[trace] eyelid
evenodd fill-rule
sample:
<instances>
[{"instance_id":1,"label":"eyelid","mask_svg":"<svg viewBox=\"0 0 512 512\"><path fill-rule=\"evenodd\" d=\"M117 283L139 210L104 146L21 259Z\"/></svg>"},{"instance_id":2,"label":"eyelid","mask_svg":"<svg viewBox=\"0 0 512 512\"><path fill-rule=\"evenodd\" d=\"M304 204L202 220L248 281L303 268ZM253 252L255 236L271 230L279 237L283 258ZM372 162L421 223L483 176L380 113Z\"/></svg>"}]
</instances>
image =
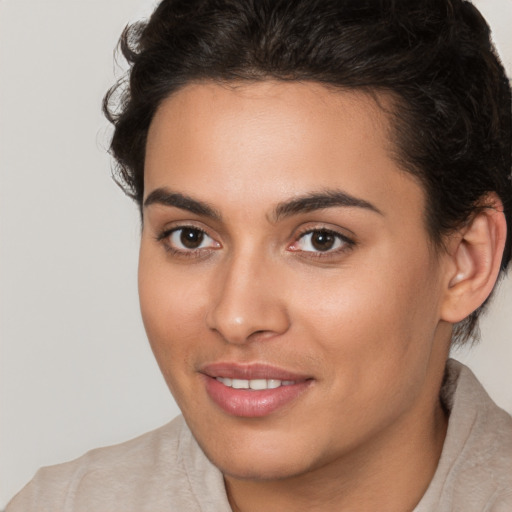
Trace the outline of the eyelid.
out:
<instances>
[{"instance_id":1,"label":"eyelid","mask_svg":"<svg viewBox=\"0 0 512 512\"><path fill-rule=\"evenodd\" d=\"M354 247L357 242L354 235L350 230L341 228L338 226L334 227L329 224L321 223L315 225L307 224L298 228L292 238L292 242L287 245L287 250L292 252L301 253L307 257L321 257L328 258L348 251ZM209 229L202 226L198 226L195 221L177 221L162 228L155 238L157 242L162 244L167 251L173 253L178 256L191 257L205 256L206 254L218 249L222 248L222 244L218 241L218 236L211 234ZM170 242L169 239L172 234L185 229L191 229L202 233L212 241L207 247L187 248L174 247ZM337 247L324 250L305 250L296 246L300 240L307 235L316 232L325 232L333 235L341 245ZM352 235L347 235L345 231L349 231Z\"/></svg>"},{"instance_id":2,"label":"eyelid","mask_svg":"<svg viewBox=\"0 0 512 512\"><path fill-rule=\"evenodd\" d=\"M190 221L185 223L181 222L172 226L168 226L160 231L156 237L156 241L162 244L167 251L179 256L190 257L203 255L208 252L222 247L222 245L205 229L196 225ZM170 237L175 233L187 229L193 230L201 233L206 237L207 237L213 242L208 247L188 248L183 248L175 247L170 242Z\"/></svg>"},{"instance_id":3,"label":"eyelid","mask_svg":"<svg viewBox=\"0 0 512 512\"><path fill-rule=\"evenodd\" d=\"M355 235L349 236L343 232L342 228L336 228L323 224L313 226L306 226L301 229L294 235L292 243L288 245L288 250L299 253L308 257L331 257L349 250L353 249L356 244ZM341 246L336 248L323 251L319 250L314 250L310 251L292 247L307 235L316 232L323 232L331 234L339 241L341 242Z\"/></svg>"},{"instance_id":4,"label":"eyelid","mask_svg":"<svg viewBox=\"0 0 512 512\"><path fill-rule=\"evenodd\" d=\"M200 222L193 220L179 220L162 223L161 226L155 225L154 231L156 232L156 238L158 241L163 239L173 232L177 231L181 229L190 229L199 231L204 233L208 236L213 239L217 238L216 235L211 234L211 229L207 226Z\"/></svg>"}]
</instances>

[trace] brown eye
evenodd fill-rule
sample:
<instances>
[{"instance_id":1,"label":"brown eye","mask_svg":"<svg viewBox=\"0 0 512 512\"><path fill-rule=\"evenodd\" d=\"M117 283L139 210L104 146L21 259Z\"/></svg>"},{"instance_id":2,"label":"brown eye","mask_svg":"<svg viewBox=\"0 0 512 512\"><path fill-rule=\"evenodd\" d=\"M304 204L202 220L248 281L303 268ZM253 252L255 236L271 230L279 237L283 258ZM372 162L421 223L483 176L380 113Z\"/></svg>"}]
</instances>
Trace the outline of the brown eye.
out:
<instances>
[{"instance_id":1,"label":"brown eye","mask_svg":"<svg viewBox=\"0 0 512 512\"><path fill-rule=\"evenodd\" d=\"M311 234L311 244L316 250L321 251L326 251L332 249L335 244L337 239L331 232L325 231L316 231Z\"/></svg>"},{"instance_id":2,"label":"brown eye","mask_svg":"<svg viewBox=\"0 0 512 512\"><path fill-rule=\"evenodd\" d=\"M184 228L180 230L180 241L182 245L188 249L196 249L200 247L204 239L204 232L197 229L188 228Z\"/></svg>"},{"instance_id":3,"label":"brown eye","mask_svg":"<svg viewBox=\"0 0 512 512\"><path fill-rule=\"evenodd\" d=\"M315 229L302 234L290 248L292 250L307 253L320 253L335 252L352 246L353 242L346 237L334 231L323 229Z\"/></svg>"},{"instance_id":4,"label":"brown eye","mask_svg":"<svg viewBox=\"0 0 512 512\"><path fill-rule=\"evenodd\" d=\"M220 248L220 244L208 235L207 233L200 229L190 226L186 227L177 228L163 235L162 238L166 240L169 247L179 252L185 253L194 251Z\"/></svg>"}]
</instances>

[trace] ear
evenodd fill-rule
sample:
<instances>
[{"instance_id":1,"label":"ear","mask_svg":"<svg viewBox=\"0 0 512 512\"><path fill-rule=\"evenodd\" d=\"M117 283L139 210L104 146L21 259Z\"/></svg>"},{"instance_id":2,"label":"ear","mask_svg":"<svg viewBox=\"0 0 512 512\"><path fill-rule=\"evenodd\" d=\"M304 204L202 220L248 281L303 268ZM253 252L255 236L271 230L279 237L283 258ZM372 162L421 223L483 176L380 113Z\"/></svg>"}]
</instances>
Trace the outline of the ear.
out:
<instances>
[{"instance_id":1,"label":"ear","mask_svg":"<svg viewBox=\"0 0 512 512\"><path fill-rule=\"evenodd\" d=\"M493 290L498 276L507 233L503 205L496 193L487 194L482 202L485 207L474 216L469 224L450 238L448 242L448 251L449 263L447 268L445 294L441 312L441 319L451 323L456 323L462 320L483 304Z\"/></svg>"}]
</instances>

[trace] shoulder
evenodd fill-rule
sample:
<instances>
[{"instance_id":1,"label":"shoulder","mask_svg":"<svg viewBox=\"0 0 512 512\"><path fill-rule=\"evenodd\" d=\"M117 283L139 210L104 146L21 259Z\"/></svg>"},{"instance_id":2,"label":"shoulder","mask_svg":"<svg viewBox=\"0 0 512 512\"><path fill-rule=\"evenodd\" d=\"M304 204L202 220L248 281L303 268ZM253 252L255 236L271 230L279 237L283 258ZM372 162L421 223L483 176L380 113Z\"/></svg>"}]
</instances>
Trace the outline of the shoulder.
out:
<instances>
[{"instance_id":1,"label":"shoulder","mask_svg":"<svg viewBox=\"0 0 512 512\"><path fill-rule=\"evenodd\" d=\"M512 493L512 417L496 405L483 388L477 379L469 369L460 364L460 381L457 392L458 404L455 404L455 412L458 416L455 420L455 433L463 434L468 429L467 441L457 461L464 473L473 476L477 487L484 485L482 478L491 483L496 495L501 495L511 497Z\"/></svg>"},{"instance_id":2,"label":"shoulder","mask_svg":"<svg viewBox=\"0 0 512 512\"><path fill-rule=\"evenodd\" d=\"M8 505L6 512L32 511L73 512L94 510L98 512L115 510L132 511L153 510L197 510L196 499L189 483L186 466L186 459L192 457L203 457L194 441L181 416L166 425L122 444L92 450L74 461L40 469L34 478Z\"/></svg>"},{"instance_id":3,"label":"shoulder","mask_svg":"<svg viewBox=\"0 0 512 512\"><path fill-rule=\"evenodd\" d=\"M487 509L485 509L485 512L508 512L512 511L512 489L507 494L498 496L490 503ZM512 475L509 477L512 478Z\"/></svg>"},{"instance_id":4,"label":"shoulder","mask_svg":"<svg viewBox=\"0 0 512 512\"><path fill-rule=\"evenodd\" d=\"M447 365L447 378L443 388L442 397L450 412L447 436L437 470L433 480L417 511L433 510L427 506L435 506L435 511L499 512L512 510L512 417L494 403L470 369L452 359Z\"/></svg>"}]
</instances>

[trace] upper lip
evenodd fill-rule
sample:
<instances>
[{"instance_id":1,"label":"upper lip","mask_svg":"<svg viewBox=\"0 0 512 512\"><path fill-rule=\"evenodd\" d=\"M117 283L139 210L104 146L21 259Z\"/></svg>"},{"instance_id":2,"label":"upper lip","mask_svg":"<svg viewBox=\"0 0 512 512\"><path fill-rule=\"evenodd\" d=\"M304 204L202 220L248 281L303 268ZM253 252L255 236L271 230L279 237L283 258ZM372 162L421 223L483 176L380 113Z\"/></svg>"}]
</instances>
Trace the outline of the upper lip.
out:
<instances>
[{"instance_id":1,"label":"upper lip","mask_svg":"<svg viewBox=\"0 0 512 512\"><path fill-rule=\"evenodd\" d=\"M221 377L236 379L244 379L248 380L257 379L270 379L279 380L302 381L310 379L311 377L268 364L256 363L248 364L244 364L224 362L218 362L207 364L202 367L200 372L212 378Z\"/></svg>"}]
</instances>

